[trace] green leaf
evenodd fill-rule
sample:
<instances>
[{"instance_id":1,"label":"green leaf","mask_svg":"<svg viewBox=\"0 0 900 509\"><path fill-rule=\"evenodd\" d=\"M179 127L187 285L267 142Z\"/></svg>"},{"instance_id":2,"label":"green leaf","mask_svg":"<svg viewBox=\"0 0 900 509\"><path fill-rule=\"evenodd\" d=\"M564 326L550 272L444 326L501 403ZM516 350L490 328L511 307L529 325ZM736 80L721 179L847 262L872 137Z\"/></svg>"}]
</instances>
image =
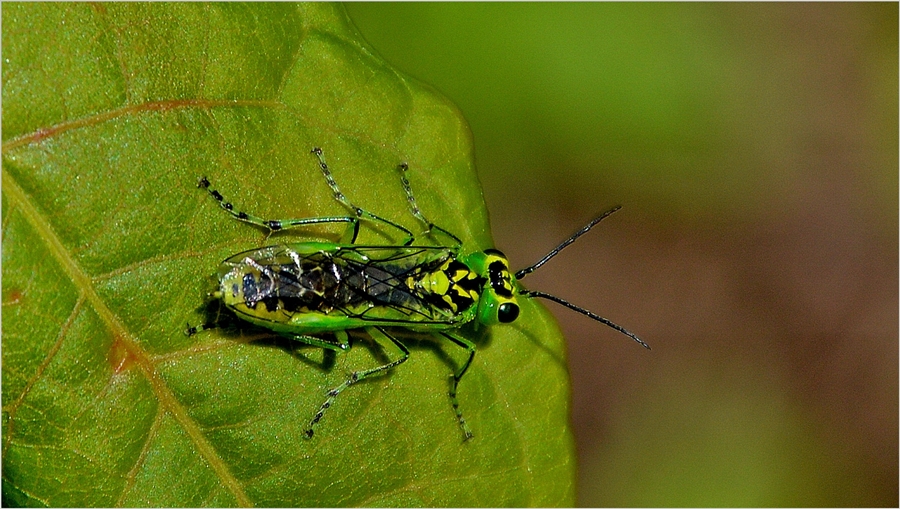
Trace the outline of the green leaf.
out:
<instances>
[{"instance_id":1,"label":"green leaf","mask_svg":"<svg viewBox=\"0 0 900 509\"><path fill-rule=\"evenodd\" d=\"M299 240L295 232L272 235L229 218L196 183L204 175L237 207L269 219L347 214L333 198L309 150L319 145L345 195L360 206L418 231L400 185L397 164L408 162L410 179L425 215L462 238L466 250L491 247L487 214L475 173L470 132L456 108L439 94L393 70L362 42L341 8L330 4L7 4L2 5L3 199L2 291L3 505L62 506L346 506L548 506L574 503L573 441L568 425L569 392L563 340L545 308L527 301L518 322L471 334L479 350L459 389L460 406L476 437L465 443L447 397L450 373L466 358L463 350L432 337L409 341L411 359L385 376L372 378L343 392L307 441L302 432L330 389L343 382L351 371L376 365L381 352L360 336L351 352L330 357L314 347L272 339L248 327L184 336L185 323L202 323L218 263L231 254L265 244ZM341 229L321 227L301 234L338 240ZM366 228L360 241L387 244L385 232Z\"/></svg>"}]
</instances>

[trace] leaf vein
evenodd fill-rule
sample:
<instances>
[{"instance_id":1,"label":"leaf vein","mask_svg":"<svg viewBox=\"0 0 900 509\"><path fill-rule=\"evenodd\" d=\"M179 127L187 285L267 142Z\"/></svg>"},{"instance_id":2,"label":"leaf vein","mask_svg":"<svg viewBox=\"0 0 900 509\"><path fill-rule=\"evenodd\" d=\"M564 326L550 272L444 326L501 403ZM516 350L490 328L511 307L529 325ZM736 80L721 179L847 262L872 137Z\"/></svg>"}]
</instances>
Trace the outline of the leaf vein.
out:
<instances>
[{"instance_id":1,"label":"leaf vein","mask_svg":"<svg viewBox=\"0 0 900 509\"><path fill-rule=\"evenodd\" d=\"M162 112L193 107L206 109L220 107L263 107L280 108L284 106L281 102L275 101L249 100L228 100L202 99L198 99L153 101L124 107L73 120L61 122L52 126L40 128L36 131L12 139L2 145L2 152L6 153L12 149L38 142L70 130L96 125L104 122L136 113L149 112Z\"/></svg>"},{"instance_id":2,"label":"leaf vein","mask_svg":"<svg viewBox=\"0 0 900 509\"><path fill-rule=\"evenodd\" d=\"M92 285L90 278L70 255L69 251L49 223L33 205L30 197L18 184L13 177L4 170L2 174L2 184L4 192L16 203L20 206L24 217L46 242L49 250L75 285L82 290L84 296L112 333L121 339L122 343L150 384L158 399L178 423L197 448L198 452L207 462L240 505L251 507L252 503L237 480L215 449L202 432L199 426L190 416L156 371L154 365L147 354L139 345L117 316L106 304Z\"/></svg>"},{"instance_id":3,"label":"leaf vein","mask_svg":"<svg viewBox=\"0 0 900 509\"><path fill-rule=\"evenodd\" d=\"M69 316L59 332L57 340L43 360L19 396L7 410L8 415L7 430L4 437L3 450L3 455L5 455L10 444L13 433L13 425L16 413L35 384L40 378L60 349L65 338L72 324L79 313L85 299L83 293L76 302Z\"/></svg>"},{"instance_id":4,"label":"leaf vein","mask_svg":"<svg viewBox=\"0 0 900 509\"><path fill-rule=\"evenodd\" d=\"M156 416L147 434L146 439L138 456L133 466L125 476L125 485L119 498L114 505L117 507L122 507L127 496L133 488L138 472L143 465L149 453L153 441L160 428L165 412L161 407L158 407Z\"/></svg>"}]
</instances>

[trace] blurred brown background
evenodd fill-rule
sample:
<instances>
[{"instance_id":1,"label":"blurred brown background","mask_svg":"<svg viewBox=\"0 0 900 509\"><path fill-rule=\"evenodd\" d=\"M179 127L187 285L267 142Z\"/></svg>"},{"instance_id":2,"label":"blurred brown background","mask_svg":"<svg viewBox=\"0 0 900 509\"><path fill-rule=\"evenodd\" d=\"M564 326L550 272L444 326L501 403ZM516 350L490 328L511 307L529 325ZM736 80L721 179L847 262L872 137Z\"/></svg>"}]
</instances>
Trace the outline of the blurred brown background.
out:
<instances>
[{"instance_id":1,"label":"blurred brown background","mask_svg":"<svg viewBox=\"0 0 900 509\"><path fill-rule=\"evenodd\" d=\"M583 505L896 506L898 501L898 4L724 4L351 4L346 7L365 38L393 65L441 90L459 106L473 129L477 160L496 242L518 268L533 262L597 214L617 202L625 208L528 279L528 286L564 297L635 331L654 347L648 352L603 326L556 306L568 342L574 390L573 419L580 461L579 503Z\"/></svg>"}]
</instances>

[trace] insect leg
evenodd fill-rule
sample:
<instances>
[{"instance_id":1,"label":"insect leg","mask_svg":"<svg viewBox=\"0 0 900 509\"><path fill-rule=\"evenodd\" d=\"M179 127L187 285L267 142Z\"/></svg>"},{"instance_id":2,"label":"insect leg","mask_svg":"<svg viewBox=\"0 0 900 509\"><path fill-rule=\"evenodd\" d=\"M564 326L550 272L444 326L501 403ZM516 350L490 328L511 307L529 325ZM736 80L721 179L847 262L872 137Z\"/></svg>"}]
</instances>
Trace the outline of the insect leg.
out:
<instances>
[{"instance_id":1,"label":"insect leg","mask_svg":"<svg viewBox=\"0 0 900 509\"><path fill-rule=\"evenodd\" d=\"M452 406L464 435L464 441L471 439L473 435L460 410L457 395L458 384L469 367L475 355L475 345L470 341L460 336L446 332L441 332L441 335L445 337L457 345L466 349L469 353L467 360L459 371L451 375L451 390L449 394Z\"/></svg>"},{"instance_id":2,"label":"insect leg","mask_svg":"<svg viewBox=\"0 0 900 509\"><path fill-rule=\"evenodd\" d=\"M333 193L335 200L339 202L354 212L357 219L364 218L374 222L378 222L392 227L403 232L407 239L403 244L407 245L412 242L413 236L412 232L406 228L392 221L383 218L365 210L352 203L342 192L339 188L326 162L325 162L321 148L315 147L310 151L318 158L319 166L329 186Z\"/></svg>"},{"instance_id":3,"label":"insect leg","mask_svg":"<svg viewBox=\"0 0 900 509\"><path fill-rule=\"evenodd\" d=\"M223 323L227 325L230 321L227 314L223 316L226 318L223 322L223 317L222 312L223 306L219 300L219 304L214 311L211 307L207 311L207 321L201 324L192 327L188 322L184 331L186 336L190 337L203 331L223 328ZM215 299L219 299L220 295L218 291L207 294L207 296ZM207 305L211 305L214 301L209 301ZM214 317L210 316L212 314L216 315Z\"/></svg>"},{"instance_id":4,"label":"insect leg","mask_svg":"<svg viewBox=\"0 0 900 509\"><path fill-rule=\"evenodd\" d=\"M334 331L335 339L322 338L313 336L296 334L285 334L285 336L293 340L325 349L337 351L347 351L350 347L349 339L346 331Z\"/></svg>"},{"instance_id":5,"label":"insect leg","mask_svg":"<svg viewBox=\"0 0 900 509\"><path fill-rule=\"evenodd\" d=\"M241 211L235 210L231 202L226 201L219 191L211 188L209 180L205 177L201 177L197 185L199 188L204 189L217 201L222 208L236 219L247 223L265 228L271 232L316 224L331 223L348 223L351 230L358 231L358 226L359 218L350 216L334 216L293 219L267 220L251 214ZM355 241L355 233L353 238Z\"/></svg>"},{"instance_id":6,"label":"insect leg","mask_svg":"<svg viewBox=\"0 0 900 509\"><path fill-rule=\"evenodd\" d=\"M462 243L458 237L447 230L435 224L426 218L420 209L414 196L408 179L406 176L408 169L407 163L401 163L398 167L400 171L401 182L407 197L411 213L428 228L422 234L427 236L432 234L434 230L442 233L454 241L457 246Z\"/></svg>"},{"instance_id":7,"label":"insect leg","mask_svg":"<svg viewBox=\"0 0 900 509\"><path fill-rule=\"evenodd\" d=\"M346 331L334 331L334 339L300 334L294 334L282 332L278 334L289 339L313 346L335 351L347 351L350 347L349 338ZM185 333L189 337L204 331L221 328L220 322L215 321L211 321L196 326L192 326L187 322Z\"/></svg>"},{"instance_id":8,"label":"insect leg","mask_svg":"<svg viewBox=\"0 0 900 509\"><path fill-rule=\"evenodd\" d=\"M309 424L305 434L306 438L311 438L314 433L313 427L321 420L326 410L331 406L338 395L344 390L350 386L373 375L384 372L401 364L409 358L410 352L403 344L396 339L385 332L384 329L376 327L369 327L364 330L376 341L381 344L389 342L396 346L402 353L401 357L384 365L361 371L353 372L350 377L345 382L331 390L327 394L327 398ZM346 331L337 331L342 333L346 336Z\"/></svg>"},{"instance_id":9,"label":"insect leg","mask_svg":"<svg viewBox=\"0 0 900 509\"><path fill-rule=\"evenodd\" d=\"M203 331L208 330L219 328L218 323L208 322L195 326L191 326L189 322L186 325L185 335L189 337Z\"/></svg>"},{"instance_id":10,"label":"insect leg","mask_svg":"<svg viewBox=\"0 0 900 509\"><path fill-rule=\"evenodd\" d=\"M282 335L292 340L313 346L335 351L345 351L349 349L350 345L347 334L343 331L335 332L336 339L323 338L306 335L281 333ZM192 326L188 323L184 335L191 336L204 331L220 328L219 324L215 322L208 322L196 326ZM338 335L343 332L343 338Z\"/></svg>"}]
</instances>

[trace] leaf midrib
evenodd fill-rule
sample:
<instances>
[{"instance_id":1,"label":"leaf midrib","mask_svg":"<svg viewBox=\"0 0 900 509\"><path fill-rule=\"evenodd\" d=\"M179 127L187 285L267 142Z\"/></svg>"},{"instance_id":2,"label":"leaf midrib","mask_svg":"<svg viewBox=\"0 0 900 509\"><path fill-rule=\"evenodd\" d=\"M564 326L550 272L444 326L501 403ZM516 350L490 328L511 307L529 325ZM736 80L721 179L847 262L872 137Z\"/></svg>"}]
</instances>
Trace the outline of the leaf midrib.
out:
<instances>
[{"instance_id":1,"label":"leaf midrib","mask_svg":"<svg viewBox=\"0 0 900 509\"><path fill-rule=\"evenodd\" d=\"M46 243L51 254L63 268L75 286L90 304L114 336L119 339L151 386L159 402L173 417L196 447L199 453L234 497L239 505L249 507L253 505L243 488L202 432L199 426L190 416L156 371L148 354L139 346L134 337L101 298L92 284L91 279L71 256L47 219L34 205L31 198L4 168L2 172L2 190L19 208L26 220ZM24 137L16 140L27 140L32 137ZM3 150L5 153L8 147L4 145Z\"/></svg>"}]
</instances>

